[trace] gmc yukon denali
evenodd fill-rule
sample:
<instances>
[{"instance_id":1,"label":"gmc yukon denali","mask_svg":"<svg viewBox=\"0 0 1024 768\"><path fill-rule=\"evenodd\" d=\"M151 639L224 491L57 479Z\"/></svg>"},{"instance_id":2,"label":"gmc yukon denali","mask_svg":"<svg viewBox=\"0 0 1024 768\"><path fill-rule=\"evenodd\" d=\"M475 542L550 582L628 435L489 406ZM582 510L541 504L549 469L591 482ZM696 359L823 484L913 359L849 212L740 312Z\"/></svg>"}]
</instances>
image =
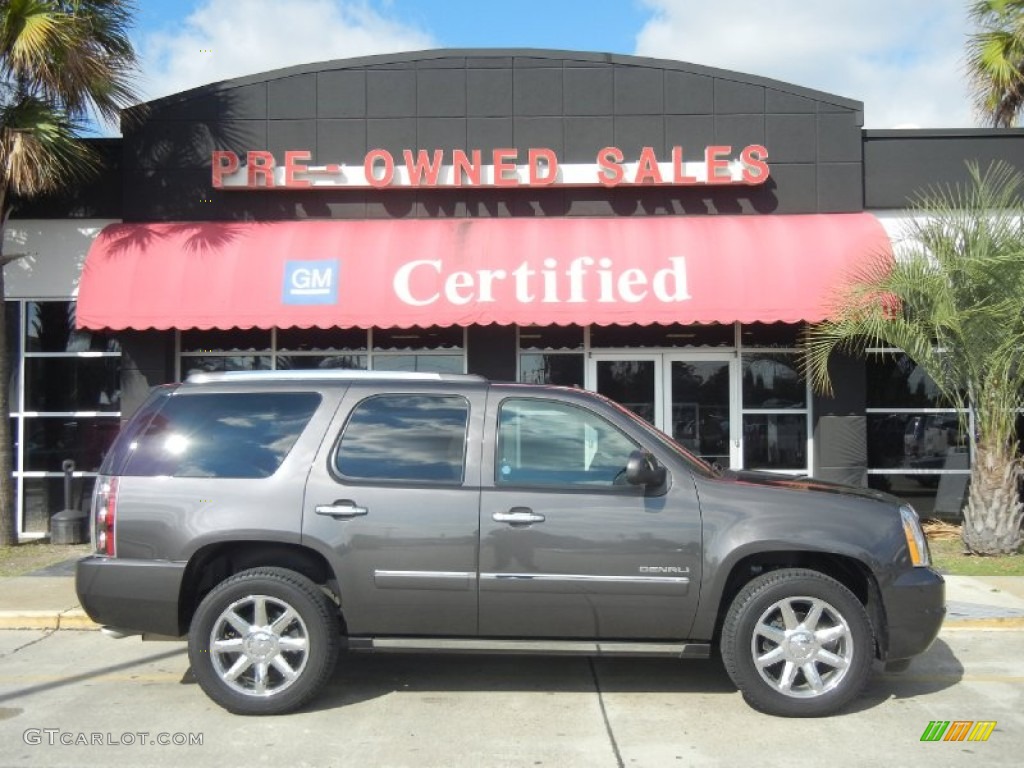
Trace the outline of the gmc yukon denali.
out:
<instances>
[{"instance_id":1,"label":"gmc yukon denali","mask_svg":"<svg viewBox=\"0 0 1024 768\"><path fill-rule=\"evenodd\" d=\"M729 675L750 706L777 716L820 716L838 711L858 695L876 661L901 669L935 639L945 612L943 578L930 568L928 547L914 509L890 495L808 479L720 469L706 464L633 413L602 396L578 389L489 382L477 376L348 372L199 373L182 384L159 387L123 428L104 461L91 505L94 553L78 562L76 586L82 605L92 619L118 633L186 637L193 673L206 694L231 712L256 715L288 712L308 702L331 677L339 651L424 651L699 657L720 653Z\"/></svg>"}]
</instances>

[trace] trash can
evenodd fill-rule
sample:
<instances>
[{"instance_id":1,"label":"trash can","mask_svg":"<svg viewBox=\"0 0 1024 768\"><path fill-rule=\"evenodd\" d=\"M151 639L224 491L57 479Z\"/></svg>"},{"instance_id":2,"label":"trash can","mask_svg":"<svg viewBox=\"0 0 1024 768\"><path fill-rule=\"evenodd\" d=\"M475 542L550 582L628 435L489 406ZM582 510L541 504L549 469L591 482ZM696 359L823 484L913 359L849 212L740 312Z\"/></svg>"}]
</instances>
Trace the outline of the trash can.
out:
<instances>
[{"instance_id":1,"label":"trash can","mask_svg":"<svg viewBox=\"0 0 1024 768\"><path fill-rule=\"evenodd\" d=\"M72 476L75 466L74 460L64 460L61 467L64 472L64 509L51 516L51 543L68 545L85 543L88 539L87 522L87 513L81 510L72 508L71 499L71 492Z\"/></svg>"}]
</instances>

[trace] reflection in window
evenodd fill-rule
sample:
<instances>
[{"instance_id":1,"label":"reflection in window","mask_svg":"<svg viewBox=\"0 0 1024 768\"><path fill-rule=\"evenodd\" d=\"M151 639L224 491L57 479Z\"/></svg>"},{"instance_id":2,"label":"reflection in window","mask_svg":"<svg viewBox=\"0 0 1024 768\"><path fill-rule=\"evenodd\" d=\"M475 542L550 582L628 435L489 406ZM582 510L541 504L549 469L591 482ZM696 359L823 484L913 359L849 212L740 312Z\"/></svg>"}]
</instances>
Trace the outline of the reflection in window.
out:
<instances>
[{"instance_id":1,"label":"reflection in window","mask_svg":"<svg viewBox=\"0 0 1024 768\"><path fill-rule=\"evenodd\" d=\"M512 485L544 485L598 487L624 484L625 468L630 455L637 447L634 442L598 415L578 407L549 401L528 399L509 399L501 404L495 483Z\"/></svg>"},{"instance_id":2,"label":"reflection in window","mask_svg":"<svg viewBox=\"0 0 1024 768\"><path fill-rule=\"evenodd\" d=\"M583 387L584 382L584 356L577 354L552 354L524 353L520 356L520 381L525 383Z\"/></svg>"},{"instance_id":3,"label":"reflection in window","mask_svg":"<svg viewBox=\"0 0 1024 768\"><path fill-rule=\"evenodd\" d=\"M61 472L63 461L69 459L75 461L75 471L94 472L98 471L103 458L119 429L119 420L115 417L82 417L62 416L58 417L26 417L25 422L25 469L29 471Z\"/></svg>"},{"instance_id":4,"label":"reflection in window","mask_svg":"<svg viewBox=\"0 0 1024 768\"><path fill-rule=\"evenodd\" d=\"M955 412L941 413L899 413L887 414L871 413L867 415L868 443L868 466L877 469L906 468L913 470L967 469L969 451L967 440Z\"/></svg>"},{"instance_id":5,"label":"reflection in window","mask_svg":"<svg viewBox=\"0 0 1024 768\"><path fill-rule=\"evenodd\" d=\"M745 353L742 359L743 381L743 408L770 409L797 408L801 409L806 407L807 391L806 383L797 370L797 358L790 354L753 354Z\"/></svg>"},{"instance_id":6,"label":"reflection in window","mask_svg":"<svg viewBox=\"0 0 1024 768\"><path fill-rule=\"evenodd\" d=\"M904 353L869 354L866 365L867 389L867 408L924 408L949 407L950 404L941 397L933 380Z\"/></svg>"},{"instance_id":7,"label":"reflection in window","mask_svg":"<svg viewBox=\"0 0 1024 768\"><path fill-rule=\"evenodd\" d=\"M342 355L279 355L276 359L277 370L365 370L367 366L367 355L344 354Z\"/></svg>"},{"instance_id":8,"label":"reflection in window","mask_svg":"<svg viewBox=\"0 0 1024 768\"><path fill-rule=\"evenodd\" d=\"M345 426L335 459L336 469L345 477L359 480L398 481L461 484L463 476L469 406L466 399L458 396L424 395L381 395L366 399L357 405Z\"/></svg>"},{"instance_id":9,"label":"reflection in window","mask_svg":"<svg viewBox=\"0 0 1024 768\"><path fill-rule=\"evenodd\" d=\"M99 357L95 358L71 356L67 357L28 357L25 361L26 390L25 397L26 410L45 412L105 411L119 411L121 395L120 366L122 361L117 357Z\"/></svg>"},{"instance_id":10,"label":"reflection in window","mask_svg":"<svg viewBox=\"0 0 1024 768\"><path fill-rule=\"evenodd\" d=\"M181 371L183 380L192 374L214 372L239 371L271 370L271 356L259 356L237 355L234 356L190 356L181 358Z\"/></svg>"},{"instance_id":11,"label":"reflection in window","mask_svg":"<svg viewBox=\"0 0 1024 768\"><path fill-rule=\"evenodd\" d=\"M413 354L389 354L387 355L375 355L373 363L374 370L383 371L397 371L443 373L458 374L463 373L463 355Z\"/></svg>"},{"instance_id":12,"label":"reflection in window","mask_svg":"<svg viewBox=\"0 0 1024 768\"><path fill-rule=\"evenodd\" d=\"M761 469L784 470L804 469L807 465L807 416L803 414L744 414L743 419L744 441L744 467L748 469Z\"/></svg>"},{"instance_id":13,"label":"reflection in window","mask_svg":"<svg viewBox=\"0 0 1024 768\"><path fill-rule=\"evenodd\" d=\"M99 332L75 328L76 303L71 301L37 301L25 303L26 319L26 352L120 352L119 341Z\"/></svg>"},{"instance_id":14,"label":"reflection in window","mask_svg":"<svg viewBox=\"0 0 1024 768\"><path fill-rule=\"evenodd\" d=\"M890 493L912 504L921 518L960 519L966 501L969 482L969 473L946 473L942 474L868 474L868 487Z\"/></svg>"},{"instance_id":15,"label":"reflection in window","mask_svg":"<svg viewBox=\"0 0 1024 768\"><path fill-rule=\"evenodd\" d=\"M62 477L24 477L21 502L24 516L23 532L31 534L46 533L50 528L50 520L52 516L65 508L64 481ZM72 509L88 511L95 482L94 476L72 478L70 505Z\"/></svg>"}]
</instances>

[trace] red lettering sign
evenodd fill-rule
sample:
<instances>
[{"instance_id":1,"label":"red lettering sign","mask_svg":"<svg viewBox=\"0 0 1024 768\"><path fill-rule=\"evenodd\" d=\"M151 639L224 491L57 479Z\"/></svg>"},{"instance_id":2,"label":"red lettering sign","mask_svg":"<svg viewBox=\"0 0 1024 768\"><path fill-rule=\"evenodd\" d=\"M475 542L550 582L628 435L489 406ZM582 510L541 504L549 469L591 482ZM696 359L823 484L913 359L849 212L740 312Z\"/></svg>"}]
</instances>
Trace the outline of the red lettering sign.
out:
<instances>
[{"instance_id":1,"label":"red lettering sign","mask_svg":"<svg viewBox=\"0 0 1024 768\"><path fill-rule=\"evenodd\" d=\"M736 157L731 146L713 145L705 147L702 160L685 164L682 146L672 146L669 160L660 160L654 147L643 147L636 162L627 161L622 150L614 146L603 147L597 154L594 163L561 164L556 153L548 148L528 148L524 166L520 164L520 152L515 148L498 148L491 151L490 166L484 165L481 150L451 149L452 165L444 165L444 149L402 149L403 171L396 176L395 158L388 150L376 148L366 153L360 178L357 165L350 173L339 163L310 166L311 150L286 150L280 172L272 153L264 150L246 151L244 166L236 152L229 150L213 150L211 157L211 183L214 189L271 189L278 186L290 189L425 187L469 187L626 186L764 184L769 177L768 150L757 143L741 148Z\"/></svg>"}]
</instances>

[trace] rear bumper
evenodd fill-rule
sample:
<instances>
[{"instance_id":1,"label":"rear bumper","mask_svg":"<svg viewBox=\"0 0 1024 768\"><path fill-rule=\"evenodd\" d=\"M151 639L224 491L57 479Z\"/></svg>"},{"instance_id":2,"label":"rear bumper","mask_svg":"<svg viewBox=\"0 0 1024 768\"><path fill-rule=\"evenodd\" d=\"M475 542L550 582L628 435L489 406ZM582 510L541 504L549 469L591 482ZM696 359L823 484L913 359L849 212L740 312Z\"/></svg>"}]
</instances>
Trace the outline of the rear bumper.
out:
<instances>
[{"instance_id":1,"label":"rear bumper","mask_svg":"<svg viewBox=\"0 0 1024 768\"><path fill-rule=\"evenodd\" d=\"M78 561L76 568L76 591L82 608L94 622L124 630L174 636L182 635L179 618L179 597L185 563L159 562L91 556Z\"/></svg>"},{"instance_id":2,"label":"rear bumper","mask_svg":"<svg viewBox=\"0 0 1024 768\"><path fill-rule=\"evenodd\" d=\"M902 574L881 592L886 612L888 635L885 654L885 660L906 659L924 652L937 637L945 615L945 584L942 576L930 568L916 567Z\"/></svg>"}]
</instances>

